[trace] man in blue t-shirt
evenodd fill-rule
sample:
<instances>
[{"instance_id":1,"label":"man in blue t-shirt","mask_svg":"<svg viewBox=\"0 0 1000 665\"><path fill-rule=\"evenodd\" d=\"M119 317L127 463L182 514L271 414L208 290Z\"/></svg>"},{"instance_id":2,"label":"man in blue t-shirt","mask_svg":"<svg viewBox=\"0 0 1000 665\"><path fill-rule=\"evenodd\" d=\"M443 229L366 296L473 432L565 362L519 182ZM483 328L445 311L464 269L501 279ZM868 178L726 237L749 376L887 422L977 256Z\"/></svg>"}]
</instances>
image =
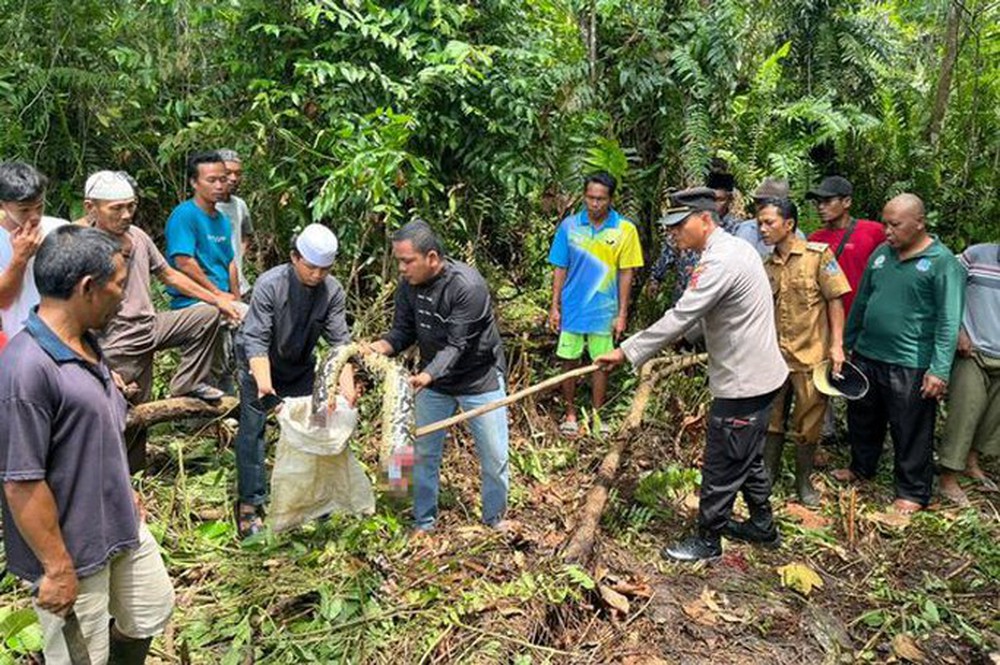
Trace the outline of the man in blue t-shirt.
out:
<instances>
[{"instance_id":1,"label":"man in blue t-shirt","mask_svg":"<svg viewBox=\"0 0 1000 665\"><path fill-rule=\"evenodd\" d=\"M191 154L187 163L187 176L194 193L193 197L175 208L166 222L165 234L168 263L216 296L230 297L239 300L239 283L231 237L230 220L215 207L227 193L227 170L222 157L213 151ZM168 287L167 291L171 298L170 309L182 309L200 302Z\"/></svg>"}]
</instances>

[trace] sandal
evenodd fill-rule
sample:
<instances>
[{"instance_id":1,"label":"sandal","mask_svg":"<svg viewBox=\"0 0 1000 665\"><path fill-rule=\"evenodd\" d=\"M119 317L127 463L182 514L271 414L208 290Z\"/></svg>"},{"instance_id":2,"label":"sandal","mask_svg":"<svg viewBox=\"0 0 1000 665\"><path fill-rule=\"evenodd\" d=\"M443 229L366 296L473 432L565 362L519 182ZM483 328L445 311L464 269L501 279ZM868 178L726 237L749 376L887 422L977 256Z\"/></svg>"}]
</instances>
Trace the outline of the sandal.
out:
<instances>
[{"instance_id":1,"label":"sandal","mask_svg":"<svg viewBox=\"0 0 1000 665\"><path fill-rule=\"evenodd\" d=\"M265 529L257 507L246 507L237 502L236 509L237 523L237 527L240 538L243 539L259 534Z\"/></svg>"},{"instance_id":2,"label":"sandal","mask_svg":"<svg viewBox=\"0 0 1000 665\"><path fill-rule=\"evenodd\" d=\"M559 431L564 434L574 435L579 433L579 428L578 421L574 420L563 420L559 426Z\"/></svg>"},{"instance_id":3,"label":"sandal","mask_svg":"<svg viewBox=\"0 0 1000 665\"><path fill-rule=\"evenodd\" d=\"M984 475L978 476L967 474L965 475L972 480L979 491L993 493L1000 492L1000 486L992 479Z\"/></svg>"},{"instance_id":4,"label":"sandal","mask_svg":"<svg viewBox=\"0 0 1000 665\"><path fill-rule=\"evenodd\" d=\"M970 507L971 503L966 493L959 487L951 489L939 486L938 491L939 495L950 502L953 503L962 508Z\"/></svg>"}]
</instances>

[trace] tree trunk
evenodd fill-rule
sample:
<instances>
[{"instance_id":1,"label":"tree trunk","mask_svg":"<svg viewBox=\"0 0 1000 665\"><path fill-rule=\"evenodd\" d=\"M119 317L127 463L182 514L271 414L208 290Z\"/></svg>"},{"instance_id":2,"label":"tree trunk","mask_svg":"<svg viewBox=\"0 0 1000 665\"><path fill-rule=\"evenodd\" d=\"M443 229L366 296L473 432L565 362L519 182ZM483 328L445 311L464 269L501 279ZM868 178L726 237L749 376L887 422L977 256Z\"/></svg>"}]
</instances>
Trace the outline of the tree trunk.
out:
<instances>
[{"instance_id":1,"label":"tree trunk","mask_svg":"<svg viewBox=\"0 0 1000 665\"><path fill-rule=\"evenodd\" d=\"M193 417L222 417L239 407L239 400L234 397L226 396L217 404L212 404L196 398L184 397L172 398L140 404L130 409L127 415L126 432L151 426L158 423Z\"/></svg>"},{"instance_id":2,"label":"tree trunk","mask_svg":"<svg viewBox=\"0 0 1000 665\"><path fill-rule=\"evenodd\" d=\"M935 148L938 144L941 128L946 111L951 88L951 84L959 48L959 30L961 23L961 11L958 3L953 0L949 4L949 8L944 40L944 53L942 58L940 75L937 84L935 98L927 131L927 137Z\"/></svg>"},{"instance_id":3,"label":"tree trunk","mask_svg":"<svg viewBox=\"0 0 1000 665\"><path fill-rule=\"evenodd\" d=\"M702 362L707 358L707 353L691 356L654 359L645 364L640 373L640 384L633 398L629 413L611 445L598 470L596 481L588 492L576 523L576 528L563 551L563 559L568 562L583 564L590 558L602 514L607 502L608 496L617 476L622 456L628 443L641 425L644 412L658 380L669 374ZM659 372L652 371L660 367Z\"/></svg>"}]
</instances>

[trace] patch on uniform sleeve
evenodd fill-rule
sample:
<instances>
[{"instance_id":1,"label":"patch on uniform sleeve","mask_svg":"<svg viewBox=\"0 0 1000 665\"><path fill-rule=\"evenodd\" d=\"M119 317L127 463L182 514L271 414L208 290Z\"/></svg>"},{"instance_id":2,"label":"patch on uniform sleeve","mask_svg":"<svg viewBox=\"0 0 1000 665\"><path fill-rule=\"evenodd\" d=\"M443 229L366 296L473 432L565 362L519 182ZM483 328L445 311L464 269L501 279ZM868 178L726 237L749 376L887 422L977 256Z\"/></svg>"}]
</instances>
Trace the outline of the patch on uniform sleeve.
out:
<instances>
[{"instance_id":1,"label":"patch on uniform sleeve","mask_svg":"<svg viewBox=\"0 0 1000 665\"><path fill-rule=\"evenodd\" d=\"M931 265L931 261L926 257L922 257L916 264L916 269L921 272L926 272L930 269Z\"/></svg>"},{"instance_id":2,"label":"patch on uniform sleeve","mask_svg":"<svg viewBox=\"0 0 1000 665\"><path fill-rule=\"evenodd\" d=\"M827 243L811 241L806 243L807 248L813 251L822 252L830 247Z\"/></svg>"},{"instance_id":3,"label":"patch on uniform sleeve","mask_svg":"<svg viewBox=\"0 0 1000 665\"><path fill-rule=\"evenodd\" d=\"M699 263L691 272L688 283L688 287L692 289L698 288L699 277L703 274L704 270L704 266Z\"/></svg>"},{"instance_id":4,"label":"patch on uniform sleeve","mask_svg":"<svg viewBox=\"0 0 1000 665\"><path fill-rule=\"evenodd\" d=\"M830 260L823 268L824 272L830 275L837 275L840 271L840 267L836 260Z\"/></svg>"}]
</instances>

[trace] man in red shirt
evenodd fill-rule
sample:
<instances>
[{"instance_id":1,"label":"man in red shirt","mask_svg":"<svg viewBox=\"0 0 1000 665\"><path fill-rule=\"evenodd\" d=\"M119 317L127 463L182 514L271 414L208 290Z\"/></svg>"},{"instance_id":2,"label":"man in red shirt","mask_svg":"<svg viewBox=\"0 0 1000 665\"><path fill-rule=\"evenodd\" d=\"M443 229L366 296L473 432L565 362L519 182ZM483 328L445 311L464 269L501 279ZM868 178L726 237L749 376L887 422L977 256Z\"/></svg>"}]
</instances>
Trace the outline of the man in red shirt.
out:
<instances>
[{"instance_id":1,"label":"man in red shirt","mask_svg":"<svg viewBox=\"0 0 1000 665\"><path fill-rule=\"evenodd\" d=\"M853 185L845 178L836 175L825 177L820 184L808 191L807 198L814 201L824 226L807 237L809 241L826 243L832 251L851 288L850 292L842 296L845 319L848 315L870 255L887 239L883 225L875 221L853 218L850 213L852 201ZM820 442L827 445L837 441L836 424L833 407L833 400L828 400ZM823 465L822 453L817 453L817 465Z\"/></svg>"},{"instance_id":2,"label":"man in red shirt","mask_svg":"<svg viewBox=\"0 0 1000 665\"><path fill-rule=\"evenodd\" d=\"M886 238L883 225L874 221L853 218L850 213L853 190L852 183L840 176L830 176L823 179L819 185L809 190L806 198L814 200L824 227L812 233L807 239L812 242L822 242L828 244L848 280L852 290L843 297L845 315L848 315L870 255Z\"/></svg>"}]
</instances>

